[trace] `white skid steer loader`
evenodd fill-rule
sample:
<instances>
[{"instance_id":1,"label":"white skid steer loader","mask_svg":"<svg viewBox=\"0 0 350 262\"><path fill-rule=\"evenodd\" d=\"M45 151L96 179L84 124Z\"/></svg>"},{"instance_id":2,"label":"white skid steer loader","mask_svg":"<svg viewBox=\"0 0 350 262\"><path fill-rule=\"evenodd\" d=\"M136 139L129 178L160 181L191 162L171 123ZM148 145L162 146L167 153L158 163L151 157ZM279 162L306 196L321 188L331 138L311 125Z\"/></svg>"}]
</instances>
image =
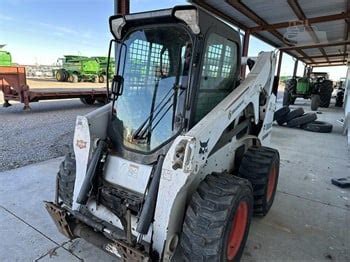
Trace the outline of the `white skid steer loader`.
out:
<instances>
[{"instance_id":1,"label":"white skid steer loader","mask_svg":"<svg viewBox=\"0 0 350 262\"><path fill-rule=\"evenodd\" d=\"M74 138L74 151L67 155L60 167L57 177L56 198L54 202L46 202L46 207L61 233L72 239L81 237L125 261L235 261L240 259L244 248L253 214L265 216L274 201L279 172L279 154L277 150L261 145L269 142L276 99L274 84L276 57L275 52L261 52L255 60L250 60L251 71L243 82L238 81L241 62L241 47L239 34L229 26L205 11L193 6L177 6L171 9L110 17L110 28L114 38L109 48L116 51L116 71L109 91L110 103L86 115L77 117Z\"/></svg>"}]
</instances>

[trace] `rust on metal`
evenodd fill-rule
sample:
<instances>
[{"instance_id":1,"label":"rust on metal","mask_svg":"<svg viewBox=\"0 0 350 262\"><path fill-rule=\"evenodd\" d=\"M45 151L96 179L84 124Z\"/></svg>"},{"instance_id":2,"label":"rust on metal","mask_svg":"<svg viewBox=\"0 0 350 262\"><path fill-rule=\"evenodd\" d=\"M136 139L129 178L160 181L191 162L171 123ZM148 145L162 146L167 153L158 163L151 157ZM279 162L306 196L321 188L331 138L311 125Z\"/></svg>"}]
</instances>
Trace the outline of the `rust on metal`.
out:
<instances>
[{"instance_id":1,"label":"rust on metal","mask_svg":"<svg viewBox=\"0 0 350 262\"><path fill-rule=\"evenodd\" d=\"M65 99L86 97L99 98L106 98L106 88L57 88L35 89L30 89L27 84L26 77L26 72L25 67L19 66L0 66L0 87L4 97L5 105L9 106L9 101L16 101L20 102L24 104L25 109L29 109L29 102L37 102L40 100Z\"/></svg>"},{"instance_id":2,"label":"rust on metal","mask_svg":"<svg viewBox=\"0 0 350 262\"><path fill-rule=\"evenodd\" d=\"M51 202L44 201L45 205L45 207L53 220L59 231L61 233L67 237L71 239L75 238L68 223L67 218L68 215L66 210L63 209L57 205Z\"/></svg>"}]
</instances>

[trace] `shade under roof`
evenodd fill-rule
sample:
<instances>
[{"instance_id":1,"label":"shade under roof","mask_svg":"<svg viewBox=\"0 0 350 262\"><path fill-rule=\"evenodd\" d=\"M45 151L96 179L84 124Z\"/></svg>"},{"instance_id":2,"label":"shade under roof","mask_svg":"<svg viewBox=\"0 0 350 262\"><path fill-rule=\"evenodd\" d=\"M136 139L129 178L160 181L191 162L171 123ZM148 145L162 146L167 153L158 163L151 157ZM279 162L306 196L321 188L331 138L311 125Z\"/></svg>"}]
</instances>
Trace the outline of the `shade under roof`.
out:
<instances>
[{"instance_id":1,"label":"shade under roof","mask_svg":"<svg viewBox=\"0 0 350 262\"><path fill-rule=\"evenodd\" d=\"M350 29L349 22L350 0L188 0L193 4L203 8L209 11L224 20L244 30L273 46L282 50L307 64L314 66L321 65L341 65L346 64L350 46L349 33Z\"/></svg>"}]
</instances>

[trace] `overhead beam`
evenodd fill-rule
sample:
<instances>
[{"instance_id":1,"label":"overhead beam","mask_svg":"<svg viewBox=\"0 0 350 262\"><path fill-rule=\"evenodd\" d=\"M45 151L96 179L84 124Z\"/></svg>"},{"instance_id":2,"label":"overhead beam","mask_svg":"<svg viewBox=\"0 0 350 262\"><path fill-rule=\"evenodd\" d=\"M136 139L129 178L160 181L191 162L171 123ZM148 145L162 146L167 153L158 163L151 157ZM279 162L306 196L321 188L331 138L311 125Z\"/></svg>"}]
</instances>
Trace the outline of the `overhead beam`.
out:
<instances>
[{"instance_id":1,"label":"overhead beam","mask_svg":"<svg viewBox=\"0 0 350 262\"><path fill-rule=\"evenodd\" d=\"M341 53L337 54L328 54L326 55L330 58L335 57L343 57L344 55L344 53ZM315 59L320 58L324 58L324 55L318 55L316 56L309 56L309 58ZM300 59L307 59L307 57L300 57ZM347 58L348 53L345 53L345 54Z\"/></svg>"},{"instance_id":2,"label":"overhead beam","mask_svg":"<svg viewBox=\"0 0 350 262\"><path fill-rule=\"evenodd\" d=\"M297 0L287 0L287 1L289 5L292 9L296 16L301 20L307 20L307 18L305 14L299 4ZM306 27L307 31L315 43L319 43L320 41L317 36L312 27L308 24L306 24L305 27ZM322 54L322 56L323 54L329 63L329 60L325 51L321 46L319 49Z\"/></svg>"},{"instance_id":3,"label":"overhead beam","mask_svg":"<svg viewBox=\"0 0 350 262\"><path fill-rule=\"evenodd\" d=\"M323 67L338 66L345 66L346 64L346 62L342 63L330 64L310 64L310 66L315 67Z\"/></svg>"},{"instance_id":4,"label":"overhead beam","mask_svg":"<svg viewBox=\"0 0 350 262\"><path fill-rule=\"evenodd\" d=\"M303 49L316 48L323 47L338 46L348 44L350 44L350 40L346 40L348 41L340 41L328 42L324 42L313 44L300 45L284 47L280 48L280 50L288 50Z\"/></svg>"},{"instance_id":5,"label":"overhead beam","mask_svg":"<svg viewBox=\"0 0 350 262\"><path fill-rule=\"evenodd\" d=\"M251 27L250 30L252 32L266 31L279 29L284 28L286 28L292 25L313 24L332 21L341 20L349 18L349 14L347 11L346 13L342 13L331 15L310 18L291 21L283 22L272 24L265 25L261 26Z\"/></svg>"},{"instance_id":6,"label":"overhead beam","mask_svg":"<svg viewBox=\"0 0 350 262\"><path fill-rule=\"evenodd\" d=\"M203 1L199 0L192 0L191 2L195 5L199 6L221 18L226 21L235 25L241 29L245 30L244 31L248 30L248 27L247 27L241 23L236 20L233 19L229 16L219 11L215 8L214 8Z\"/></svg>"},{"instance_id":7,"label":"overhead beam","mask_svg":"<svg viewBox=\"0 0 350 262\"><path fill-rule=\"evenodd\" d=\"M260 26L267 26L268 24L265 20L260 17L253 11L243 3L239 0L226 0L227 3L237 10ZM282 42L286 44L283 35L277 31L273 29L272 30L268 30L268 31ZM303 56L307 56L306 54L297 49L294 49ZM311 58L311 62L313 62Z\"/></svg>"},{"instance_id":8,"label":"overhead beam","mask_svg":"<svg viewBox=\"0 0 350 262\"><path fill-rule=\"evenodd\" d=\"M334 60L330 62L324 62L312 63L308 64L312 66L317 65L328 65L326 64L331 65L337 63L346 63L347 60L345 59L346 60L342 59L341 59L339 60Z\"/></svg>"}]
</instances>

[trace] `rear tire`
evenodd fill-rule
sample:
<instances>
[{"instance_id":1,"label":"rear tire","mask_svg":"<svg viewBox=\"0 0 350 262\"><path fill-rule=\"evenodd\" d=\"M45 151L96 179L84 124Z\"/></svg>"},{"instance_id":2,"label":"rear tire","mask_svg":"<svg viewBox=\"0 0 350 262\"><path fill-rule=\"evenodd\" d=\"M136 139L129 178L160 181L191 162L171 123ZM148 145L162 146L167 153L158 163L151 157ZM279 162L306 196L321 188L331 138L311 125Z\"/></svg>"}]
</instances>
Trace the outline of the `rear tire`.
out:
<instances>
[{"instance_id":1,"label":"rear tire","mask_svg":"<svg viewBox=\"0 0 350 262\"><path fill-rule=\"evenodd\" d=\"M318 108L320 103L320 96L316 94L317 95L312 95L311 98L311 110L313 111L317 111Z\"/></svg>"},{"instance_id":2,"label":"rear tire","mask_svg":"<svg viewBox=\"0 0 350 262\"><path fill-rule=\"evenodd\" d=\"M320 96L320 102L319 106L321 107L328 108L330 104L333 88L333 86L332 81L328 80L324 80L320 87L320 92L319 90Z\"/></svg>"},{"instance_id":3,"label":"rear tire","mask_svg":"<svg viewBox=\"0 0 350 262\"><path fill-rule=\"evenodd\" d=\"M296 97L293 97L293 93L294 94L296 89L297 83L296 79L291 78L293 79L288 79L285 84L285 87L283 99L283 106L287 106L292 105L295 103Z\"/></svg>"},{"instance_id":4,"label":"rear tire","mask_svg":"<svg viewBox=\"0 0 350 262\"><path fill-rule=\"evenodd\" d=\"M73 83L78 83L79 80L78 75L74 74L72 75L73 79Z\"/></svg>"},{"instance_id":5,"label":"rear tire","mask_svg":"<svg viewBox=\"0 0 350 262\"><path fill-rule=\"evenodd\" d=\"M266 147L261 147L255 148L249 148L243 157L239 170L239 176L243 177L251 182L253 188L254 200L254 214L260 216L265 216L269 211L273 203L277 187L278 182L280 161L279 152L274 149Z\"/></svg>"},{"instance_id":6,"label":"rear tire","mask_svg":"<svg viewBox=\"0 0 350 262\"><path fill-rule=\"evenodd\" d=\"M104 75L100 75L98 80L100 84L101 83L105 83L106 81L106 77Z\"/></svg>"},{"instance_id":7,"label":"rear tire","mask_svg":"<svg viewBox=\"0 0 350 262\"><path fill-rule=\"evenodd\" d=\"M252 212L253 202L252 188L248 180L226 174L210 174L201 182L193 196L186 212L179 248L184 261L239 261L244 249L249 230Z\"/></svg>"},{"instance_id":8,"label":"rear tire","mask_svg":"<svg viewBox=\"0 0 350 262\"><path fill-rule=\"evenodd\" d=\"M64 161L60 164L59 171L57 175L57 183L58 195L61 201L68 206L72 207L73 193L76 175L76 166L75 157L73 153L68 153L65 157Z\"/></svg>"},{"instance_id":9,"label":"rear tire","mask_svg":"<svg viewBox=\"0 0 350 262\"><path fill-rule=\"evenodd\" d=\"M93 105L95 103L95 99L91 97L84 97L80 98L81 102L86 105Z\"/></svg>"}]
</instances>

